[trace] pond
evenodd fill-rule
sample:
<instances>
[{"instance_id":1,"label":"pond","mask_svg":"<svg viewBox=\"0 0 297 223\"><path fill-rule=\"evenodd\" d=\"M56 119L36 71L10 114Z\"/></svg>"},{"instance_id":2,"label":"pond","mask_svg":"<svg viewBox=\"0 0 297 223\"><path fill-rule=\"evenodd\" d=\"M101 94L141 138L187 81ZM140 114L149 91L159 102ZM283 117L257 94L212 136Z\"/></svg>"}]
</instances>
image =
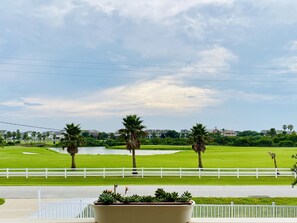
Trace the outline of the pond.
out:
<instances>
[{"instance_id":1,"label":"pond","mask_svg":"<svg viewBox=\"0 0 297 223\"><path fill-rule=\"evenodd\" d=\"M79 147L78 154L98 155L133 155L128 150L124 149L108 149L104 147ZM179 150L136 150L136 155L154 155L167 154L171 154L179 152ZM64 154L68 154L66 147L64 150L61 148L48 148L51 150Z\"/></svg>"}]
</instances>

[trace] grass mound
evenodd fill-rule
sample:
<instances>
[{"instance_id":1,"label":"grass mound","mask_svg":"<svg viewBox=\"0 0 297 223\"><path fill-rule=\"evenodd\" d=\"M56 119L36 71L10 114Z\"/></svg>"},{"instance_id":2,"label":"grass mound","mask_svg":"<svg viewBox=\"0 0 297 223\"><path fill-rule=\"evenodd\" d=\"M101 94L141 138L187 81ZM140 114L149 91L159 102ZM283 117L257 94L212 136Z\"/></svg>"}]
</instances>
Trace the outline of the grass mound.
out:
<instances>
[{"instance_id":1,"label":"grass mound","mask_svg":"<svg viewBox=\"0 0 297 223\"><path fill-rule=\"evenodd\" d=\"M0 198L0 205L4 204L5 202L6 201L2 198Z\"/></svg>"}]
</instances>

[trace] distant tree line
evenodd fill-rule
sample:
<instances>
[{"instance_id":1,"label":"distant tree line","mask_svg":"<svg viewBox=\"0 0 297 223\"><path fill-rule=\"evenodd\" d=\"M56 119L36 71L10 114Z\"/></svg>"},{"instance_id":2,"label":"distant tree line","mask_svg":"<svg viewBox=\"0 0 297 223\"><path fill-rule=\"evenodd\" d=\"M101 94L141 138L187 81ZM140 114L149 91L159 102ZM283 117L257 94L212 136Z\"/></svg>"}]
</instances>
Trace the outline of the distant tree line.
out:
<instances>
[{"instance_id":1,"label":"distant tree line","mask_svg":"<svg viewBox=\"0 0 297 223\"><path fill-rule=\"evenodd\" d=\"M260 133L256 131L247 130L247 131L238 132L237 136L225 136L220 132L208 133L207 139L205 140L207 145L241 146L278 147L293 147L297 146L297 135L295 131L293 131L293 125L283 125L283 131L272 128L264 133ZM57 146L61 146L59 142L54 135L49 138L49 132L42 132L33 131L29 136L26 132L21 134L19 130L14 131L8 131L0 137L2 137L3 145L10 145L23 144L35 146L38 145L42 145L46 146L47 143L54 144ZM165 133L161 133L160 138L153 134L151 138L144 137L140 139L141 144L146 145L192 145L190 134L182 134L174 130L169 130ZM101 132L93 134L88 131L82 130L82 135L84 138L85 146L104 146L108 147L121 145L125 145L125 140L119 136L121 134Z\"/></svg>"}]
</instances>

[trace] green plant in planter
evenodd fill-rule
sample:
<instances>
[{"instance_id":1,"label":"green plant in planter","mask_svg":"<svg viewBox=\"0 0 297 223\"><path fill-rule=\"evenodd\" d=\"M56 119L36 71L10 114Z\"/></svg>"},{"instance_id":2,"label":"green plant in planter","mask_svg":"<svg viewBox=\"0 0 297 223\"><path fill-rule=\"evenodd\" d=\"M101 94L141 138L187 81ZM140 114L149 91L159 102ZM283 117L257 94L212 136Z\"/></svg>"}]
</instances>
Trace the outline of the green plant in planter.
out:
<instances>
[{"instance_id":1,"label":"green plant in planter","mask_svg":"<svg viewBox=\"0 0 297 223\"><path fill-rule=\"evenodd\" d=\"M113 191L105 190L99 195L97 202L99 202L107 205L110 204L118 202L123 202L124 200L124 199L121 194L112 192Z\"/></svg>"},{"instance_id":2,"label":"green plant in planter","mask_svg":"<svg viewBox=\"0 0 297 223\"><path fill-rule=\"evenodd\" d=\"M106 190L101 193L103 194L100 194L98 199L96 203L100 203L105 205L109 205L115 203L122 203L127 204L137 202L184 202L182 203L190 202L192 197L190 193L188 191L184 192L180 197L177 192L172 192L170 193L163 190L165 189L159 188L155 191L155 196L141 196L137 195L127 196L122 196L121 194Z\"/></svg>"},{"instance_id":3,"label":"green plant in planter","mask_svg":"<svg viewBox=\"0 0 297 223\"><path fill-rule=\"evenodd\" d=\"M187 191L186 191L180 196L179 201L182 202L187 202L191 201L192 197L191 193Z\"/></svg>"}]
</instances>

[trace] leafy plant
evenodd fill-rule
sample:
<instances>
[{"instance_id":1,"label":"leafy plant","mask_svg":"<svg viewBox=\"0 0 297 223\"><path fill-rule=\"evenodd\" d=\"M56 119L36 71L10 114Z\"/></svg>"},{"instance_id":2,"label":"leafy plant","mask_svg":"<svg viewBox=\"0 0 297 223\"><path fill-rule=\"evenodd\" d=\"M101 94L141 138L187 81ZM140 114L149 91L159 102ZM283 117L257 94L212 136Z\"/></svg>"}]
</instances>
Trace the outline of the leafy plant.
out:
<instances>
[{"instance_id":1,"label":"leafy plant","mask_svg":"<svg viewBox=\"0 0 297 223\"><path fill-rule=\"evenodd\" d=\"M106 190L102 192L97 201L98 202L107 205L115 203L122 203L127 204L133 202L190 202L192 197L190 193L188 191L184 192L180 197L177 192L173 192L169 193L170 192L165 192L163 188L158 188L155 192L155 196L141 196L137 195L127 196L122 196L121 194Z\"/></svg>"},{"instance_id":2,"label":"leafy plant","mask_svg":"<svg viewBox=\"0 0 297 223\"><path fill-rule=\"evenodd\" d=\"M152 196L142 196L140 200L140 202L152 202L156 201L154 197Z\"/></svg>"},{"instance_id":3,"label":"leafy plant","mask_svg":"<svg viewBox=\"0 0 297 223\"><path fill-rule=\"evenodd\" d=\"M126 204L132 202L141 202L141 196L137 195L134 195L130 196L124 197L123 202L124 203Z\"/></svg>"},{"instance_id":4,"label":"leafy plant","mask_svg":"<svg viewBox=\"0 0 297 223\"><path fill-rule=\"evenodd\" d=\"M189 202L192 198L192 196L190 192L186 191L180 196L179 201L182 202Z\"/></svg>"},{"instance_id":5,"label":"leafy plant","mask_svg":"<svg viewBox=\"0 0 297 223\"><path fill-rule=\"evenodd\" d=\"M116 202L116 200L114 196L114 193L110 191L106 190L102 192L102 195L101 193L98 199L98 202L102 203L106 205L108 205Z\"/></svg>"}]
</instances>

